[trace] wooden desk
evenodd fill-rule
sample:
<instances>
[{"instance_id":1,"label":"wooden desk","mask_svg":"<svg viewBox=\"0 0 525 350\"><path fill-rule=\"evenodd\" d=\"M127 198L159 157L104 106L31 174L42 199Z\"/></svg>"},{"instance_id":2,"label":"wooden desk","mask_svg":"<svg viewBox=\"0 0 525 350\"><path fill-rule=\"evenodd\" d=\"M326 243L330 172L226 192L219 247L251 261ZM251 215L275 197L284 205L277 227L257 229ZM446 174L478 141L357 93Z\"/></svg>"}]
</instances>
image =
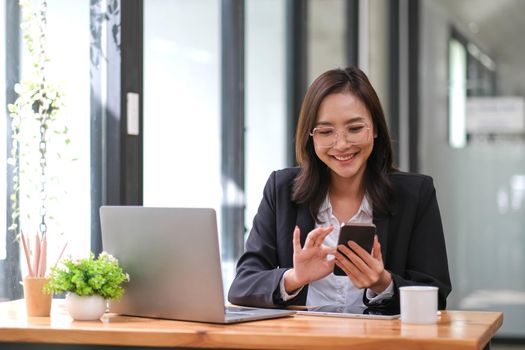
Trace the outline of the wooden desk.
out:
<instances>
[{"instance_id":1,"label":"wooden desk","mask_svg":"<svg viewBox=\"0 0 525 350\"><path fill-rule=\"evenodd\" d=\"M297 315L280 319L267 320L227 325L221 325L118 316L113 314L106 314L101 321L91 322L73 321L64 309L63 301L54 299L50 318L26 317L23 300L0 303L0 342L5 343L14 342L40 344L74 344L197 348L244 349L373 349L483 349L502 324L503 313L495 312L448 311L443 313L436 325L406 325L397 320L373 320ZM9 344L4 344L4 348L9 348Z\"/></svg>"}]
</instances>

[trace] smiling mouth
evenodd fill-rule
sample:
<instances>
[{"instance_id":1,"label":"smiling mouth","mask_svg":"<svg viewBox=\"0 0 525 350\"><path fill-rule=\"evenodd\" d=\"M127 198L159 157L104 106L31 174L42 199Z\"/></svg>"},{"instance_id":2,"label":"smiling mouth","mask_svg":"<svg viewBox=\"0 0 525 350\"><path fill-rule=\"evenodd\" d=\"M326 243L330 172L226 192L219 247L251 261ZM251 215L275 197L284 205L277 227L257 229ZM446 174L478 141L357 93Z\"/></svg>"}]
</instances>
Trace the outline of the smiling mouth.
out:
<instances>
[{"instance_id":1,"label":"smiling mouth","mask_svg":"<svg viewBox=\"0 0 525 350\"><path fill-rule=\"evenodd\" d=\"M339 161L346 161L350 160L355 157L355 155L358 153L353 153L349 155L333 155L334 158Z\"/></svg>"}]
</instances>

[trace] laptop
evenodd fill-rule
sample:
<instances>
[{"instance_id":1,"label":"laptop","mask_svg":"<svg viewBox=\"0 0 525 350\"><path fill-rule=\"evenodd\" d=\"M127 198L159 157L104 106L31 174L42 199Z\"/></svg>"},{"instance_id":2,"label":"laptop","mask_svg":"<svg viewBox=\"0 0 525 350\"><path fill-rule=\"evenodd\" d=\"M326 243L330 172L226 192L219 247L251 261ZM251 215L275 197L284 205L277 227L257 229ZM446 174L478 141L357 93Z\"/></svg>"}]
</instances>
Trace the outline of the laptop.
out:
<instances>
[{"instance_id":1,"label":"laptop","mask_svg":"<svg viewBox=\"0 0 525 350\"><path fill-rule=\"evenodd\" d=\"M232 323L287 316L296 313L292 310L248 308L231 306L225 307L216 215L214 209L202 208L159 208L132 206L101 206L100 213L103 249L118 259L120 264L130 277L130 282L125 284L125 294L120 300L111 302L109 311L125 315L215 323Z\"/></svg>"}]
</instances>

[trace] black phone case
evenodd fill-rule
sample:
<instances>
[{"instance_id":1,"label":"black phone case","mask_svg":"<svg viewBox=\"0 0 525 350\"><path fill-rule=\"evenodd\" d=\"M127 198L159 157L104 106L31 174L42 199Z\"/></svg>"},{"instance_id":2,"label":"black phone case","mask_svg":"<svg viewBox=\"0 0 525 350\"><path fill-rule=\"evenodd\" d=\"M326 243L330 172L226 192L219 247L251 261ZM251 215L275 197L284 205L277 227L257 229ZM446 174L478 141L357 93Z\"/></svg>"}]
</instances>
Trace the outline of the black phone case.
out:
<instances>
[{"instance_id":1,"label":"black phone case","mask_svg":"<svg viewBox=\"0 0 525 350\"><path fill-rule=\"evenodd\" d=\"M374 237L376 229L374 225L354 225L350 224L342 227L341 228L338 241L338 245L343 244L348 246L347 242L351 240L355 242L368 252L372 251ZM346 276L346 273L335 264L333 272L335 275L342 276Z\"/></svg>"}]
</instances>

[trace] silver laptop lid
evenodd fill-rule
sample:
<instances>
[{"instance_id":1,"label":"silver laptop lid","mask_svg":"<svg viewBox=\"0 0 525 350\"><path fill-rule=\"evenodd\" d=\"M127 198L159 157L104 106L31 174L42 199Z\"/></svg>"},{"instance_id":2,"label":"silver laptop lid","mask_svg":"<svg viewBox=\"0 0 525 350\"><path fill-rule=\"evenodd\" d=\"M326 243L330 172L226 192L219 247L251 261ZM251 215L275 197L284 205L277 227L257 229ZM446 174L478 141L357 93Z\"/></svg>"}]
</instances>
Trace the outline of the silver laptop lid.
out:
<instances>
[{"instance_id":1,"label":"silver laptop lid","mask_svg":"<svg viewBox=\"0 0 525 350\"><path fill-rule=\"evenodd\" d=\"M130 276L130 282L126 285L124 297L119 301L112 301L110 311L128 315L208 322L224 322L224 300L216 216L214 209L196 208L157 208L126 206L102 206L100 211L103 249L116 257L121 265Z\"/></svg>"}]
</instances>

